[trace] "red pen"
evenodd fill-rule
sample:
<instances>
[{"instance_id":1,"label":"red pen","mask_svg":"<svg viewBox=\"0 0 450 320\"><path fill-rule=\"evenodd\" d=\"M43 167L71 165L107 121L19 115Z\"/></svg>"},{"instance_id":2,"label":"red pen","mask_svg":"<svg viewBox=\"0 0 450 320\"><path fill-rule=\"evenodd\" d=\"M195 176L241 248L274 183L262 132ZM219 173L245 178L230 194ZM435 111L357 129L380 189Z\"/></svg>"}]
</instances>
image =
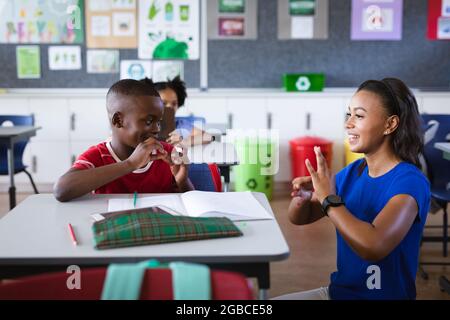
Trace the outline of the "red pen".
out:
<instances>
[{"instance_id":1,"label":"red pen","mask_svg":"<svg viewBox=\"0 0 450 320\"><path fill-rule=\"evenodd\" d=\"M77 246L78 242L71 224L69 222L68 227L69 231L72 241L75 246Z\"/></svg>"}]
</instances>

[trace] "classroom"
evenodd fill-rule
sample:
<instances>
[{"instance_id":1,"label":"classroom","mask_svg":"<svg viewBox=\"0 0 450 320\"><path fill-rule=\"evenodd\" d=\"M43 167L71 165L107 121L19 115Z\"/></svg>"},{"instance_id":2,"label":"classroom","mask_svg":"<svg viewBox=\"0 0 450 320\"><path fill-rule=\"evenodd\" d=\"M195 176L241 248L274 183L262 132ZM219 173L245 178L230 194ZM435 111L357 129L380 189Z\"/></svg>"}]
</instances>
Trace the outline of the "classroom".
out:
<instances>
[{"instance_id":1,"label":"classroom","mask_svg":"<svg viewBox=\"0 0 450 320\"><path fill-rule=\"evenodd\" d=\"M450 300L449 213L450 191L450 0L12 0L0 2L0 245L0 300L270 300L266 307L288 300ZM182 305L180 311L196 310L193 305ZM261 305L260 314L273 312Z\"/></svg>"}]
</instances>

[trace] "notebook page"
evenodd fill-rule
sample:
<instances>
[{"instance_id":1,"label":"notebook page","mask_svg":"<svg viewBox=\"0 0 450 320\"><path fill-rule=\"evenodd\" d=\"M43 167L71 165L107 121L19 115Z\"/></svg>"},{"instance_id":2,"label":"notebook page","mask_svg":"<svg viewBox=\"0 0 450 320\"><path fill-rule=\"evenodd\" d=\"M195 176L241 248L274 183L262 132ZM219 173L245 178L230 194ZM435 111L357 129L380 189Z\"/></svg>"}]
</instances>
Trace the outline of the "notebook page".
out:
<instances>
[{"instance_id":1,"label":"notebook page","mask_svg":"<svg viewBox=\"0 0 450 320\"><path fill-rule=\"evenodd\" d=\"M274 219L272 215L258 202L251 192L214 192L191 191L181 195L181 197L189 216L193 217L208 216L224 216L228 217L232 220L247 220L270 219Z\"/></svg>"},{"instance_id":2,"label":"notebook page","mask_svg":"<svg viewBox=\"0 0 450 320\"><path fill-rule=\"evenodd\" d=\"M179 195L175 195L168 195L137 198L136 204L136 208L141 208L157 206L170 213L174 215L186 215L186 210L182 202ZM126 210L134 208L134 203L133 199L110 199L108 202L108 212L115 211L119 211Z\"/></svg>"}]
</instances>

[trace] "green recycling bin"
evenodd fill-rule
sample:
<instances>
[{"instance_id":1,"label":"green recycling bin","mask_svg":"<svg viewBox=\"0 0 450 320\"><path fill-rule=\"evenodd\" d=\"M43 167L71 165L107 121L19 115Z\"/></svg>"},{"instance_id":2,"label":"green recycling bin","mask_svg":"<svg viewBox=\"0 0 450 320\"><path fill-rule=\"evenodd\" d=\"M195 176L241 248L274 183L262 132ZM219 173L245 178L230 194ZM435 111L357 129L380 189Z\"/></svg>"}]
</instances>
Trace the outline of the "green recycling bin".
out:
<instances>
[{"instance_id":1,"label":"green recycling bin","mask_svg":"<svg viewBox=\"0 0 450 320\"><path fill-rule=\"evenodd\" d=\"M273 191L273 177L277 170L276 144L268 139L263 139L251 137L246 137L235 141L236 152L237 152L239 158L240 164L234 167L233 169L235 180L235 191L252 191L265 193L268 199L271 200Z\"/></svg>"}]
</instances>

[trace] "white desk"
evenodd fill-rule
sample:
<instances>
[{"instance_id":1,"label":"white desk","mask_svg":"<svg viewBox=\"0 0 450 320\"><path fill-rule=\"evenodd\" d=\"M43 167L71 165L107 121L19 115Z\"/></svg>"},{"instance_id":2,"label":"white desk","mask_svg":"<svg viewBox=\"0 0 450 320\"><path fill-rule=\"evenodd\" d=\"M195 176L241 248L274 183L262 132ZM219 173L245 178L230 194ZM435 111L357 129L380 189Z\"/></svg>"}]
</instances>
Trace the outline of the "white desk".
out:
<instances>
[{"instance_id":1,"label":"white desk","mask_svg":"<svg viewBox=\"0 0 450 320\"><path fill-rule=\"evenodd\" d=\"M234 145L230 143L212 142L212 143L201 145L196 145L188 148L188 157L191 163L216 163L221 171L221 174L224 178L224 191L227 192L229 188L230 178L230 168L231 166L239 164L239 159Z\"/></svg>"},{"instance_id":2,"label":"white desk","mask_svg":"<svg viewBox=\"0 0 450 320\"><path fill-rule=\"evenodd\" d=\"M188 261L208 264L212 267L237 271L258 279L261 299L266 297L266 290L270 288L270 277L269 262L286 259L289 255L289 249L276 220L248 221L236 223L245 236L239 237L174 243L103 250L95 250L91 228L93 221L89 215L106 211L108 198L131 197L133 195L89 195L68 203L59 203L51 194L31 195L0 220L0 279L47 271L65 270L70 265L77 265L81 267L107 265L111 263L135 262L154 258L162 262L173 261ZM73 245L68 232L67 223L72 223L79 243L78 247ZM265 195L261 193L254 193L259 202L273 215L272 211Z\"/></svg>"}]
</instances>

